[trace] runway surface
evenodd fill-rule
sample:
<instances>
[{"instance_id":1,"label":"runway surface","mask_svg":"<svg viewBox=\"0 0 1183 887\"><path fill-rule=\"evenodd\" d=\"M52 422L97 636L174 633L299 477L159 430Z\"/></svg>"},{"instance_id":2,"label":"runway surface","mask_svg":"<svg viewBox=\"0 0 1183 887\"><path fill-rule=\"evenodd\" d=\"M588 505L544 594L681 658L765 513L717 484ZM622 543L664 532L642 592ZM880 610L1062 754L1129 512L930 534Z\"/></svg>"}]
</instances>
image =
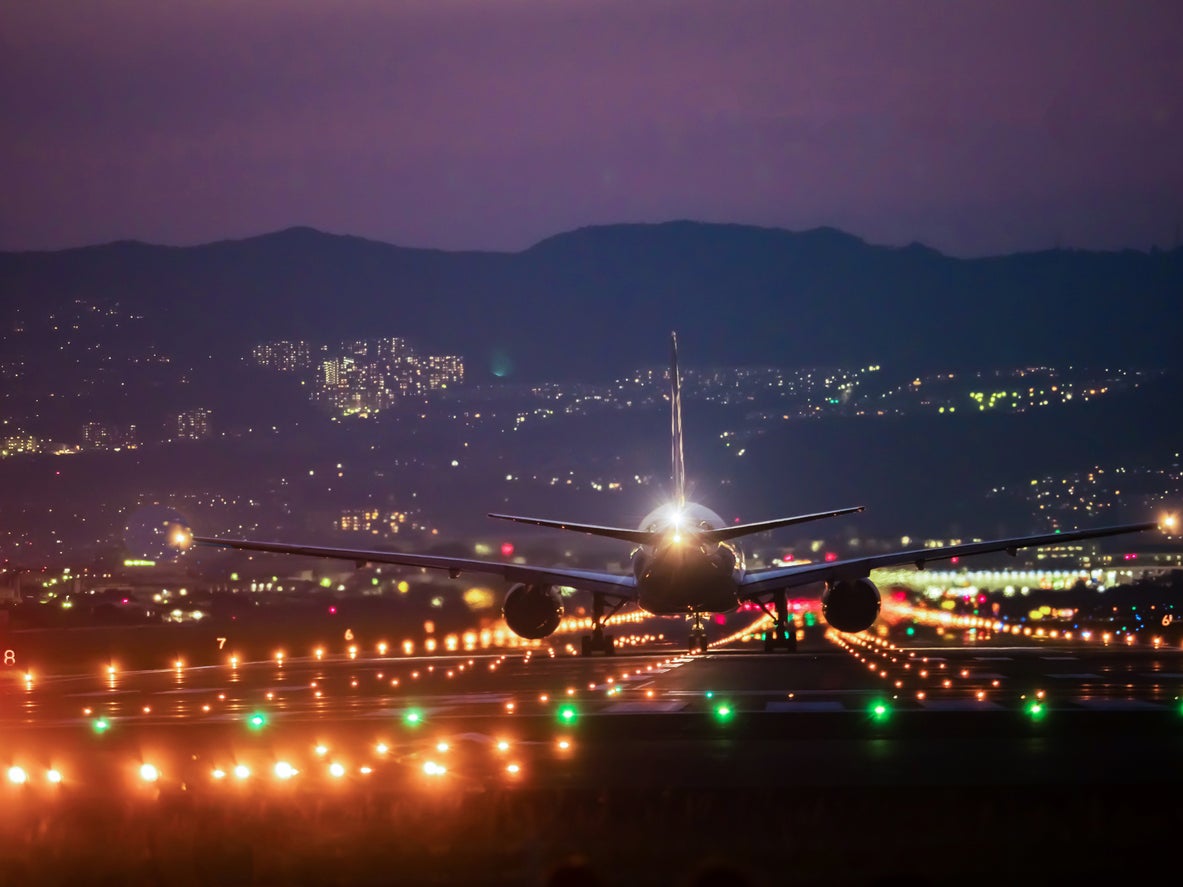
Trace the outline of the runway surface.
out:
<instances>
[{"instance_id":1,"label":"runway surface","mask_svg":"<svg viewBox=\"0 0 1183 887\"><path fill-rule=\"evenodd\" d=\"M8 668L0 685L0 763L8 780L0 789L0 883L369 884L561 884L554 874L572 852L590 862L597 884L689 884L718 859L735 884L998 883L1047 883L1149 872L1183 824L1173 799L1181 776L1183 649L1154 640L919 632L917 637L847 636L810 628L796 653L763 653L758 643L729 640L693 657L640 624L637 636L650 639L610 656L572 656L568 644L401 655L364 645L196 665L196 651L165 668L71 667L31 674Z\"/></svg>"},{"instance_id":2,"label":"runway surface","mask_svg":"<svg viewBox=\"0 0 1183 887\"><path fill-rule=\"evenodd\" d=\"M495 747L500 740L547 748L540 764L555 784L754 784L989 784L998 780L1046 783L1079 780L1101 755L1121 757L1120 781L1153 783L1177 774L1171 749L1183 731L1183 651L1145 643L995 637L966 643L944 638L906 645L890 638L841 635L816 628L803 634L799 653L763 653L754 643L729 642L697 656L657 641L613 656L579 657L552 646L405 656L358 650L189 667L179 658L173 668L25 675L10 669L0 697L0 751L11 760L51 756L56 743L75 747L83 736L108 748L151 740L170 758L206 759L208 747L289 748L304 769L317 766L315 747L338 749L356 767L381 765L374 748L412 750L414 762L440 743ZM766 766L762 744L779 744L819 766Z\"/></svg>"}]
</instances>

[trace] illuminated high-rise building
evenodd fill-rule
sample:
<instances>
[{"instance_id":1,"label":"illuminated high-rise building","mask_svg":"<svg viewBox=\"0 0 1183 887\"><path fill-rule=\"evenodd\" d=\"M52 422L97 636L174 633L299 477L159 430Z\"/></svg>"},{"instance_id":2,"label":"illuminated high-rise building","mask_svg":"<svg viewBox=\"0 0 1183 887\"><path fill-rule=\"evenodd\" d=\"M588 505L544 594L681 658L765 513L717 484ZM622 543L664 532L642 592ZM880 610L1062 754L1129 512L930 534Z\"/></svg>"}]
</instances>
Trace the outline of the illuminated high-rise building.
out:
<instances>
[{"instance_id":1,"label":"illuminated high-rise building","mask_svg":"<svg viewBox=\"0 0 1183 887\"><path fill-rule=\"evenodd\" d=\"M301 342L276 342L257 346L251 351L256 364L286 371L315 366L310 380L311 398L340 416L368 416L393 406L402 398L420 397L429 392L461 384L464 377L463 358L452 355L418 355L406 339L398 336L369 340L348 340L339 342L335 351ZM319 350L324 356L313 363L313 356Z\"/></svg>"},{"instance_id":2,"label":"illuminated high-rise building","mask_svg":"<svg viewBox=\"0 0 1183 887\"><path fill-rule=\"evenodd\" d=\"M252 348L252 357L257 365L282 373L294 373L310 367L312 362L312 347L307 341L280 341L261 344Z\"/></svg>"},{"instance_id":3,"label":"illuminated high-rise building","mask_svg":"<svg viewBox=\"0 0 1183 887\"><path fill-rule=\"evenodd\" d=\"M430 390L442 389L463 383L464 375L463 357L448 355L429 355L422 359L424 387Z\"/></svg>"},{"instance_id":4,"label":"illuminated high-rise building","mask_svg":"<svg viewBox=\"0 0 1183 887\"><path fill-rule=\"evenodd\" d=\"M0 458L20 454L31 454L41 452L42 446L40 439L30 434L17 432L0 438Z\"/></svg>"},{"instance_id":5,"label":"illuminated high-rise building","mask_svg":"<svg viewBox=\"0 0 1183 887\"><path fill-rule=\"evenodd\" d=\"M210 416L210 411L203 407L174 414L172 421L173 438L180 440L203 440L211 437Z\"/></svg>"}]
</instances>

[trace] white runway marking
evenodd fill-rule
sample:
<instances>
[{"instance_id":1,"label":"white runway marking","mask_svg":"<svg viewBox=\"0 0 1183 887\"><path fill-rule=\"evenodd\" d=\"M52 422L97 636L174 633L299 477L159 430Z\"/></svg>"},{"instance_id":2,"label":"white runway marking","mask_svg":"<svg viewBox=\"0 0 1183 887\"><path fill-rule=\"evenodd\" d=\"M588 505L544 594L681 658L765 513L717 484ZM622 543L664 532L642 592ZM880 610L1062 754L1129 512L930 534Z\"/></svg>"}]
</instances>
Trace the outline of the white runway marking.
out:
<instances>
[{"instance_id":1,"label":"white runway marking","mask_svg":"<svg viewBox=\"0 0 1183 887\"><path fill-rule=\"evenodd\" d=\"M667 713L681 710L686 707L686 703L672 700L643 702L620 702L612 704L601 710L599 714L644 714L658 712Z\"/></svg>"},{"instance_id":2,"label":"white runway marking","mask_svg":"<svg viewBox=\"0 0 1183 887\"><path fill-rule=\"evenodd\" d=\"M1163 705L1143 700L1129 699L1075 699L1075 704L1093 710L1109 710L1118 711L1141 710L1161 710L1167 707Z\"/></svg>"},{"instance_id":3,"label":"white runway marking","mask_svg":"<svg viewBox=\"0 0 1183 887\"><path fill-rule=\"evenodd\" d=\"M844 712L848 710L841 702L831 700L819 701L771 701L766 704L765 711L772 712Z\"/></svg>"},{"instance_id":4,"label":"white runway marking","mask_svg":"<svg viewBox=\"0 0 1183 887\"><path fill-rule=\"evenodd\" d=\"M926 700L921 703L926 710L937 711L969 711L1002 710L1004 706L987 700L961 699L951 700Z\"/></svg>"}]
</instances>

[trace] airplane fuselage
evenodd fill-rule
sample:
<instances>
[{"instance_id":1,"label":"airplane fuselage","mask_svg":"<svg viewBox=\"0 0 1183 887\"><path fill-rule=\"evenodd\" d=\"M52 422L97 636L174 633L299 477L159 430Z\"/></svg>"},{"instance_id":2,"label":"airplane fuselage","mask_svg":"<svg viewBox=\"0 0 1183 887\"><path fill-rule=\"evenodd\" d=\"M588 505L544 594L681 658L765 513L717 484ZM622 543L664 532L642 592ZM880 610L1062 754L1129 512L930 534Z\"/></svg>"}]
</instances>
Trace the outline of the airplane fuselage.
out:
<instances>
[{"instance_id":1,"label":"airplane fuselage","mask_svg":"<svg viewBox=\"0 0 1183 887\"><path fill-rule=\"evenodd\" d=\"M640 546L633 554L633 567L639 606L648 612L661 615L729 612L739 605L739 585L744 573L744 553L736 546L728 542L717 543L703 540L696 531L721 528L724 524L719 516L701 505L687 503L681 507L663 506L647 517L640 527L646 530L658 530L664 533L662 541L654 546Z\"/></svg>"}]
</instances>

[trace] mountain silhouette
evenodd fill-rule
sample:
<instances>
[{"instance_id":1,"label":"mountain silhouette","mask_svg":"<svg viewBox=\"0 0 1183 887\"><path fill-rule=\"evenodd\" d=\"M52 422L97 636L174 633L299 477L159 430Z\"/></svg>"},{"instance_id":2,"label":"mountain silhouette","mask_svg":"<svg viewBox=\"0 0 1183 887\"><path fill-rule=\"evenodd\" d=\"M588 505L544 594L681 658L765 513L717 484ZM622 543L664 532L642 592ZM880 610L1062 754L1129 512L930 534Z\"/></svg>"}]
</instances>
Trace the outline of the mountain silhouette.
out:
<instances>
[{"instance_id":1,"label":"mountain silhouette","mask_svg":"<svg viewBox=\"0 0 1183 887\"><path fill-rule=\"evenodd\" d=\"M240 358L261 341L300 338L318 342L392 335L407 337L421 352L463 355L470 381L490 380L495 366L517 379L608 379L638 366L662 364L668 330L678 329L688 364L859 365L874 363L917 370L1039 364L1178 367L1183 359L1172 332L1183 294L1183 250L1103 252L1056 250L971 259L950 258L917 243L900 248L873 245L833 228L800 231L682 221L589 227L551 237L517 254L413 249L298 226L252 238L187 247L159 246L129 241L51 252L0 253L0 323L9 330L30 314L67 308L74 301L118 304L144 318L135 332L177 359Z\"/></svg>"}]
</instances>

